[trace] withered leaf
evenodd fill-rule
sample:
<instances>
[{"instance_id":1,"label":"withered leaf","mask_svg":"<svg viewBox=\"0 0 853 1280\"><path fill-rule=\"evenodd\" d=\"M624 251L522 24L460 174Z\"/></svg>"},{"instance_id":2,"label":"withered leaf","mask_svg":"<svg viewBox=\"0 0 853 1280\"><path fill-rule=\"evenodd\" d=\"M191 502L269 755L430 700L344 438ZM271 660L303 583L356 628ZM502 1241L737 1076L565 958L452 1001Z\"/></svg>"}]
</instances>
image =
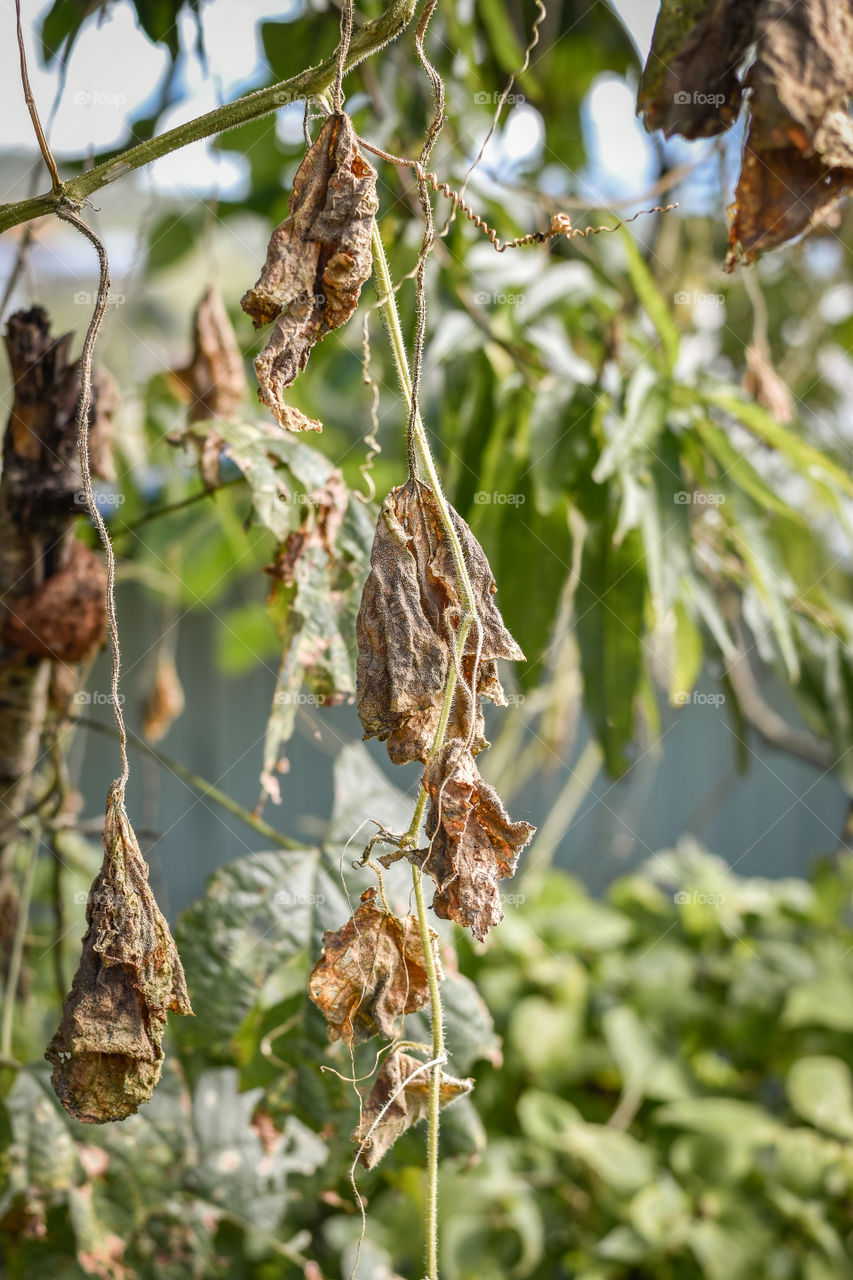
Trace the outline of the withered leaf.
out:
<instances>
[{"instance_id":1,"label":"withered leaf","mask_svg":"<svg viewBox=\"0 0 853 1280\"><path fill-rule=\"evenodd\" d=\"M72 538L67 543L67 562L33 592L10 600L2 631L4 643L24 653L68 664L89 659L103 646L106 636L106 576L100 557L82 543Z\"/></svg>"},{"instance_id":2,"label":"withered leaf","mask_svg":"<svg viewBox=\"0 0 853 1280\"><path fill-rule=\"evenodd\" d=\"M330 1041L342 1040L352 1047L378 1034L389 1040L399 1034L402 1016L424 1007L429 997L424 953L417 918L411 915L399 918L376 905L377 890L369 887L363 894L357 912L341 929L324 933L324 950L309 979L309 995L328 1020ZM431 934L435 963L439 964L435 934Z\"/></svg>"},{"instance_id":3,"label":"withered leaf","mask_svg":"<svg viewBox=\"0 0 853 1280\"><path fill-rule=\"evenodd\" d=\"M416 851L408 857L434 878L437 887L432 907L440 918L451 919L470 930L480 941L503 918L498 881L513 876L519 855L534 836L536 828L524 821L512 823L497 792L481 778L469 748L459 739L448 741L426 766L423 783L431 799L426 828L430 841L429 849Z\"/></svg>"},{"instance_id":4,"label":"withered leaf","mask_svg":"<svg viewBox=\"0 0 853 1280\"><path fill-rule=\"evenodd\" d=\"M424 484L414 479L388 493L378 520L371 555L371 570L365 585L357 621L358 654L357 675L358 710L365 736L387 741L389 756L398 765L413 760L426 761L432 748L456 632L462 615L455 567L433 492ZM479 696L505 706L505 697L497 675L496 659L525 660L522 652L506 628L494 601L495 583L485 554L461 516L450 508L474 591L480 623L469 634L462 666L469 687L477 666L475 708L460 684L447 731L453 736L467 737L472 713L476 716L472 746L475 752L485 746Z\"/></svg>"},{"instance_id":5,"label":"withered leaf","mask_svg":"<svg viewBox=\"0 0 853 1280\"><path fill-rule=\"evenodd\" d=\"M429 1073L422 1062L405 1053L397 1052L390 1055L383 1064L373 1086L364 1103L361 1120L351 1139L360 1146L359 1159L365 1168L372 1169L377 1165L399 1136L427 1116L429 1104ZM440 1103L441 1109L473 1090L473 1079L460 1079L443 1074L440 1087Z\"/></svg>"},{"instance_id":6,"label":"withered leaf","mask_svg":"<svg viewBox=\"0 0 853 1280\"><path fill-rule=\"evenodd\" d=\"M179 677L174 659L170 654L161 653L158 656L153 683L144 706L142 728L143 735L150 741L158 741L165 736L174 721L182 714L185 704L184 691Z\"/></svg>"},{"instance_id":7,"label":"withered leaf","mask_svg":"<svg viewBox=\"0 0 853 1280\"><path fill-rule=\"evenodd\" d=\"M349 116L339 112L327 118L295 174L289 216L272 234L264 267L255 286L245 294L240 304L257 327L276 321L266 346L255 361L262 401L268 406L281 425L291 430L318 429L318 425L282 404L282 393L304 368L312 347L333 329L343 324L355 309L362 286L372 273L371 239L377 203L375 170L361 157Z\"/></svg>"},{"instance_id":8,"label":"withered leaf","mask_svg":"<svg viewBox=\"0 0 853 1280\"><path fill-rule=\"evenodd\" d=\"M753 36L757 0L663 0L654 30L651 49L641 80L638 98L638 111L649 131L660 129L669 137L675 132L689 139L714 136L727 130L738 117L743 90L738 70Z\"/></svg>"},{"instance_id":9,"label":"withered leaf","mask_svg":"<svg viewBox=\"0 0 853 1280\"><path fill-rule=\"evenodd\" d=\"M128 818L121 785L114 782L108 795L104 836L105 858L89 894L81 960L63 1007L61 1022L44 1055L55 1066L50 1080L61 1104L73 1117L85 1123L103 1123L126 1118L150 1098L161 1072L163 1053L161 1045L167 1013L192 1014L181 962L166 922L149 888L147 868Z\"/></svg>"}]
</instances>

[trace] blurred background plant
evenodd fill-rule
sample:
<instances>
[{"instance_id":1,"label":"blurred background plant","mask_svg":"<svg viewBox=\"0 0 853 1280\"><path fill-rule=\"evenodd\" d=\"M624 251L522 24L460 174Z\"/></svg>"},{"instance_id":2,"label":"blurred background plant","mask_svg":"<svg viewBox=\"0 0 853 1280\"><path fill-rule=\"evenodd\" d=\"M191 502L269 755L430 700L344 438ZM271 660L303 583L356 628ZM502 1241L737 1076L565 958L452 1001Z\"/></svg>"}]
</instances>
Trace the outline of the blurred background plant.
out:
<instances>
[{"instance_id":1,"label":"blurred background plant","mask_svg":"<svg viewBox=\"0 0 853 1280\"><path fill-rule=\"evenodd\" d=\"M500 255L459 216L431 258L423 408L451 500L482 542L497 575L501 610L527 655L483 768L515 814L542 827L488 947L462 945L447 1005L453 1072L477 1075L475 1094L447 1110L443 1274L453 1277L829 1277L849 1274L851 1204L850 875L846 849L853 693L849 548L853 301L847 214L750 271L724 276L725 216L743 132L691 143L645 136L633 113L655 5L551 3L537 45L467 186L467 198L505 238L540 228L559 210L583 228L677 199L680 209L619 232ZM303 993L323 933L349 914L337 870L343 844L369 816L389 824L396 800L380 755L351 745L360 735L351 705L352 627L374 515L353 493L382 495L404 475L404 412L370 288L353 323L316 349L293 402L326 426L320 438L274 444L250 392L219 414L221 484L209 495L184 397L197 303L216 284L246 363L262 344L237 306L287 208L291 179L304 150L302 103L165 158L97 193L92 217L111 250L115 291L97 356L119 383L115 482L101 491L119 557L129 719L169 754L139 758L130 794L160 899L187 908L178 930L197 1020L174 1030L166 1078L143 1113L109 1130L82 1130L55 1109L40 1068L4 1069L3 1227L10 1275L348 1275L361 1224L347 1179L354 1088L327 1072L323 1023ZM58 1L39 10L30 33L34 83L65 176L249 89L292 75L336 47L335 7ZM16 855L20 881L33 866L32 908L3 1053L37 1064L77 957L102 795L115 767L112 742L61 723L66 803ZM431 163L443 181L463 184L529 37L533 6L482 0L439 8L429 50L448 87L448 124ZM4 315L37 299L78 345L92 305L92 263L70 231L46 219L3 238ZM361 135L399 155L416 155L432 105L407 34L347 78L348 108ZM417 1130L359 1184L370 1199L363 1275L418 1276L422 1191ZM379 163L380 224L395 281L411 272L422 232L411 172ZM260 572L317 521L320 491L344 512L331 562L297 580ZM0 174L10 202L46 185L33 171L28 120L10 113ZM95 722L108 720L106 666L98 658L74 709ZM248 825L260 778L283 802ZM683 832L699 833L724 864L691 845L652 855ZM296 849L266 854L261 821ZM412 330L413 286L398 292L406 333ZM554 866L572 867L600 902ZM209 784L240 802L223 811ZM315 634L337 639L318 661ZM394 779L411 793L416 769Z\"/></svg>"}]
</instances>

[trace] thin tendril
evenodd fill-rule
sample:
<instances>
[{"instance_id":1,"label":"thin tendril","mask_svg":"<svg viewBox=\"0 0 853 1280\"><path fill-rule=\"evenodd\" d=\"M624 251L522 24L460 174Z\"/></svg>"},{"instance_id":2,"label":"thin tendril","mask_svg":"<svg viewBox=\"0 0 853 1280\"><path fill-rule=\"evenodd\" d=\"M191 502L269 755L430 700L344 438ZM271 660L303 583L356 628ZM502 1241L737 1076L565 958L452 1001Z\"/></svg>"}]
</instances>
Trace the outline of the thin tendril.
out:
<instances>
[{"instance_id":1,"label":"thin tendril","mask_svg":"<svg viewBox=\"0 0 853 1280\"><path fill-rule=\"evenodd\" d=\"M342 83L353 30L353 0L344 0L341 10L340 31L341 31L340 42L337 54L337 65L332 98L335 112L340 114L343 110L343 98Z\"/></svg>"}]
</instances>

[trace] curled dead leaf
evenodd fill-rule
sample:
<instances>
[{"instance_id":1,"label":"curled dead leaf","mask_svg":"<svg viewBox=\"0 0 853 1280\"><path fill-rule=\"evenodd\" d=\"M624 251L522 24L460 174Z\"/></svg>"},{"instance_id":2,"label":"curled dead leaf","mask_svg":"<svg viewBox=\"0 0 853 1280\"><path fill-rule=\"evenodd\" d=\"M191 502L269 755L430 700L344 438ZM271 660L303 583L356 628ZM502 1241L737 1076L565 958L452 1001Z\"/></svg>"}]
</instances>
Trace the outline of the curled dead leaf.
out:
<instances>
[{"instance_id":1,"label":"curled dead leaf","mask_svg":"<svg viewBox=\"0 0 853 1280\"><path fill-rule=\"evenodd\" d=\"M174 658L169 654L161 653L158 657L153 683L143 710L142 733L150 741L158 741L164 737L175 720L182 714L185 704L184 692L178 674Z\"/></svg>"},{"instance_id":2,"label":"curled dead leaf","mask_svg":"<svg viewBox=\"0 0 853 1280\"><path fill-rule=\"evenodd\" d=\"M106 575L99 556L73 537L67 544L67 562L47 578L41 586L29 594L10 600L3 626L3 641L23 653L64 663L80 662L91 657L106 643Z\"/></svg>"},{"instance_id":3,"label":"curled dead leaf","mask_svg":"<svg viewBox=\"0 0 853 1280\"><path fill-rule=\"evenodd\" d=\"M257 327L276 321L266 346L255 361L260 397L281 425L291 430L320 429L319 424L281 402L283 390L291 385L308 360L311 348L333 329L343 324L356 308L361 288L372 272L371 239L377 203L375 170L359 154L356 136L348 116L339 112L327 118L295 174L288 218L271 234L266 261L257 283L244 296L240 304Z\"/></svg>"},{"instance_id":4,"label":"curled dead leaf","mask_svg":"<svg viewBox=\"0 0 853 1280\"><path fill-rule=\"evenodd\" d=\"M423 1007L429 998L425 959L417 918L411 915L399 918L376 905L377 890L369 887L363 894L357 912L341 929L324 933L324 950L309 979L309 995L327 1019L330 1042L342 1039L351 1047L378 1034L389 1041L399 1034L402 1017ZM435 934L431 934L435 963L439 966Z\"/></svg>"},{"instance_id":5,"label":"curled dead leaf","mask_svg":"<svg viewBox=\"0 0 853 1280\"><path fill-rule=\"evenodd\" d=\"M426 761L432 748L455 638L462 614L452 553L431 488L414 479L388 493L378 520L371 555L371 569L364 588L356 626L358 643L357 686L359 716L366 736L386 741L391 759L398 765L412 760ZM486 556L468 526L451 507L451 515L460 540L476 600L479 622L470 632L462 665L462 677L447 731L452 736L467 737L473 710L475 718L471 747L476 752L486 746L479 696L504 706L506 701L497 673L497 659L524 660L523 653L506 628L494 601L495 583ZM472 710L465 685L470 688L476 666L476 701Z\"/></svg>"},{"instance_id":6,"label":"curled dead leaf","mask_svg":"<svg viewBox=\"0 0 853 1280\"><path fill-rule=\"evenodd\" d=\"M520 852L528 845L537 829L525 821L512 822L497 792L481 778L469 748L459 739L448 741L427 765L423 782L431 800L426 827L430 845L407 856L435 879L436 891L432 907L440 918L451 919L469 929L480 942L503 917L498 881L513 876Z\"/></svg>"},{"instance_id":7,"label":"curled dead leaf","mask_svg":"<svg viewBox=\"0 0 853 1280\"><path fill-rule=\"evenodd\" d=\"M161 1072L163 1053L161 1045L167 1013L192 1014L181 962L170 932L148 885L148 872L126 812L122 787L114 782L108 795L104 836L105 858L91 888L86 911L87 926L80 963L63 1008L61 1022L44 1055L54 1066L50 1082L67 1113L85 1123L102 1123L124 1119L150 1098Z\"/></svg>"},{"instance_id":8,"label":"curled dead leaf","mask_svg":"<svg viewBox=\"0 0 853 1280\"><path fill-rule=\"evenodd\" d=\"M351 1139L359 1145L359 1160L365 1168L372 1169L377 1165L399 1136L427 1116L429 1105L429 1072L419 1060L403 1052L391 1053L381 1067L376 1080L364 1103L361 1120ZM460 1079L443 1074L440 1086L440 1105L442 1109L473 1090L473 1079Z\"/></svg>"}]
</instances>

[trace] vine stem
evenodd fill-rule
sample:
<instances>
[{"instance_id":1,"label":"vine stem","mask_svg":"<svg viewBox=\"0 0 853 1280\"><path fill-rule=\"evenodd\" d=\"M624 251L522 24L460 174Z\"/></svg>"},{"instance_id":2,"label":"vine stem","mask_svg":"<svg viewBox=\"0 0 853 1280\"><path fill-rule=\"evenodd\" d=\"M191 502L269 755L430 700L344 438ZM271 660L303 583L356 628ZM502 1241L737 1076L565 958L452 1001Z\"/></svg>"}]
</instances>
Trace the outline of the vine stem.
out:
<instances>
[{"instance_id":1,"label":"vine stem","mask_svg":"<svg viewBox=\"0 0 853 1280\"><path fill-rule=\"evenodd\" d=\"M400 384L411 415L411 431L417 462L433 492L456 571L462 612L456 635L455 658L449 669L431 757L440 749L445 736L468 636L477 616L474 593L461 545L435 466L425 429L417 405L413 406L412 386L405 345L388 264L378 225L374 223L372 240L375 271L379 295L378 305L383 315ZM431 942L421 869L414 863L412 869L415 902L424 955L430 1001L433 1065L431 1069L427 1129L427 1176L425 1220L427 1280L438 1280L438 1231L440 1096L443 1063L446 1057L439 977ZM422 783L411 823L401 843L406 847L415 847L428 796Z\"/></svg>"},{"instance_id":2,"label":"vine stem","mask_svg":"<svg viewBox=\"0 0 853 1280\"><path fill-rule=\"evenodd\" d=\"M338 73L339 57L337 52L321 63L277 84L256 91L124 151L70 180L55 184L51 192L0 207L0 232L54 211L63 199L78 208L97 190L130 172L191 143L223 132L275 111L285 104L321 94L332 86ZM384 12L352 35L342 69L347 72L397 37L412 20L418 0L391 0Z\"/></svg>"},{"instance_id":3,"label":"vine stem","mask_svg":"<svg viewBox=\"0 0 853 1280\"><path fill-rule=\"evenodd\" d=\"M0 1032L0 1054L4 1060L12 1060L12 1043L17 991L23 960L38 850L38 838L34 831L31 835L31 845L18 906L18 912L9 960L2 1021L2 1028Z\"/></svg>"}]
</instances>

